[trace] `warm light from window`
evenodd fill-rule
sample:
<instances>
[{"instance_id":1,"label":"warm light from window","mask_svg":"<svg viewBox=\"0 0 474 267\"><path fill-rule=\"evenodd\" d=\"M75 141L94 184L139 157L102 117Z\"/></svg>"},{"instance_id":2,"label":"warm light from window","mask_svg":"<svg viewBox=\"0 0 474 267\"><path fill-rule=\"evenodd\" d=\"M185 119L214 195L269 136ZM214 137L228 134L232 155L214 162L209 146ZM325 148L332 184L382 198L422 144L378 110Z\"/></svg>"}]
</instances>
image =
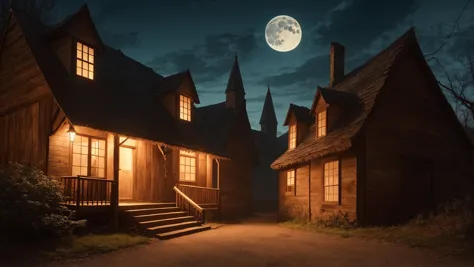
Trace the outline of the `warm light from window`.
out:
<instances>
[{"instance_id":1,"label":"warm light from window","mask_svg":"<svg viewBox=\"0 0 474 267\"><path fill-rule=\"evenodd\" d=\"M289 126L289 149L294 149L296 146L296 125L294 124Z\"/></svg>"},{"instance_id":2,"label":"warm light from window","mask_svg":"<svg viewBox=\"0 0 474 267\"><path fill-rule=\"evenodd\" d=\"M324 168L323 172L324 178L324 201L331 202L339 202L339 162L337 161L333 161L324 164Z\"/></svg>"},{"instance_id":3,"label":"warm light from window","mask_svg":"<svg viewBox=\"0 0 474 267\"><path fill-rule=\"evenodd\" d=\"M187 121L191 121L191 98L186 96L180 95L180 105L179 103L180 109L180 119Z\"/></svg>"},{"instance_id":4,"label":"warm light from window","mask_svg":"<svg viewBox=\"0 0 474 267\"><path fill-rule=\"evenodd\" d=\"M77 42L76 57L76 74L83 77L93 80L94 78L94 49L87 46L79 42Z\"/></svg>"},{"instance_id":5,"label":"warm light from window","mask_svg":"<svg viewBox=\"0 0 474 267\"><path fill-rule=\"evenodd\" d=\"M180 172L179 179L182 181L195 181L196 179L196 154L193 152L188 152L181 150L180 151Z\"/></svg>"},{"instance_id":6,"label":"warm light from window","mask_svg":"<svg viewBox=\"0 0 474 267\"><path fill-rule=\"evenodd\" d=\"M75 176L79 175L84 176L105 177L106 147L105 149L106 144L105 140L101 140L78 135L76 137L73 143L72 160L72 175Z\"/></svg>"},{"instance_id":7,"label":"warm light from window","mask_svg":"<svg viewBox=\"0 0 474 267\"><path fill-rule=\"evenodd\" d=\"M317 114L317 137L321 137L326 135L327 129L327 115L326 111L322 111Z\"/></svg>"},{"instance_id":8,"label":"warm light from window","mask_svg":"<svg viewBox=\"0 0 474 267\"><path fill-rule=\"evenodd\" d=\"M295 188L295 170L290 170L292 171L287 171L287 183L286 192L294 192Z\"/></svg>"}]
</instances>

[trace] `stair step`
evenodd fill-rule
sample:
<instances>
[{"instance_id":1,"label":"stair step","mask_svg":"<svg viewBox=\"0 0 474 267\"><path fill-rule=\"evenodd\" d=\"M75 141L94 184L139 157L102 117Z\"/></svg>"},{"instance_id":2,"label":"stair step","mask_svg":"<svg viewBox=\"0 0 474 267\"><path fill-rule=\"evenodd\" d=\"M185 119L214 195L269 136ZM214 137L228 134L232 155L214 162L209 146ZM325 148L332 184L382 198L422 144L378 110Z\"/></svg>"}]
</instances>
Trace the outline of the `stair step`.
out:
<instances>
[{"instance_id":1,"label":"stair step","mask_svg":"<svg viewBox=\"0 0 474 267\"><path fill-rule=\"evenodd\" d=\"M150 208L161 208L176 207L176 203L172 202L167 202L169 203L158 203L140 204L128 204L130 205L124 204L120 206L119 205L120 210L124 210L124 211L128 210L132 210Z\"/></svg>"},{"instance_id":2,"label":"stair step","mask_svg":"<svg viewBox=\"0 0 474 267\"><path fill-rule=\"evenodd\" d=\"M150 233L155 234L159 234L172 231L178 230L191 227L198 226L200 225L200 223L196 221L186 221L188 222L184 222L173 224L164 225L160 226L152 227L147 228L147 232Z\"/></svg>"},{"instance_id":3,"label":"stair step","mask_svg":"<svg viewBox=\"0 0 474 267\"><path fill-rule=\"evenodd\" d=\"M171 218L181 217L186 216L187 213L182 211L177 211L173 212L161 213L156 213L140 215L133 216L133 218L136 220L134 221L140 222L149 221L166 219Z\"/></svg>"},{"instance_id":4,"label":"stair step","mask_svg":"<svg viewBox=\"0 0 474 267\"><path fill-rule=\"evenodd\" d=\"M178 217L163 219L157 220L145 221L139 222L139 224L141 227L148 228L159 226L174 224L192 221L194 221L194 217L192 216L184 216L182 217Z\"/></svg>"},{"instance_id":5,"label":"stair step","mask_svg":"<svg viewBox=\"0 0 474 267\"><path fill-rule=\"evenodd\" d=\"M183 229L171 231L169 232L158 234L156 236L158 239L165 240L173 238L191 234L195 233L200 232L211 229L211 227L209 226L194 226L196 227L191 227Z\"/></svg>"},{"instance_id":6,"label":"stair step","mask_svg":"<svg viewBox=\"0 0 474 267\"><path fill-rule=\"evenodd\" d=\"M151 208L139 209L127 210L124 212L129 213L133 216L141 215L152 214L164 213L180 211L180 209L176 207L166 207L162 208Z\"/></svg>"}]
</instances>

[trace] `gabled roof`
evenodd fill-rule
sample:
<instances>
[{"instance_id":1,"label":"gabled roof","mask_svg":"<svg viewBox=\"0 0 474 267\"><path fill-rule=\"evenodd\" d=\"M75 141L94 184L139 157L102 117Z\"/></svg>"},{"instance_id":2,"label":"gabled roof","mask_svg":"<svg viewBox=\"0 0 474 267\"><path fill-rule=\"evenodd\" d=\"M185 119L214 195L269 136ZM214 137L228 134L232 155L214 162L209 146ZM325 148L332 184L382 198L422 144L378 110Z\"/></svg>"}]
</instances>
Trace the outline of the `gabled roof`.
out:
<instances>
[{"instance_id":1,"label":"gabled roof","mask_svg":"<svg viewBox=\"0 0 474 267\"><path fill-rule=\"evenodd\" d=\"M390 70L404 48L417 43L414 29L410 28L409 30L396 40L387 48L362 65L345 76L343 80L330 89L338 92L333 93L351 95L362 103L362 110L345 126L330 132L325 136L320 138L314 138L314 135L308 134L296 148L286 152L271 164L271 168L278 169L297 164L304 163L316 157L346 150L352 146L352 138L358 133L372 110L378 94L383 87L385 83ZM310 133L315 132L315 124L310 129ZM332 95L326 94L330 100Z\"/></svg>"},{"instance_id":2,"label":"gabled roof","mask_svg":"<svg viewBox=\"0 0 474 267\"><path fill-rule=\"evenodd\" d=\"M314 111L315 108L318 100L321 96L325 102L330 105L337 105L344 106L357 104L359 100L357 96L355 94L348 92L338 90L334 90L331 88L325 88L318 86L317 88L316 95L313 100L313 102L310 111Z\"/></svg>"},{"instance_id":3,"label":"gabled roof","mask_svg":"<svg viewBox=\"0 0 474 267\"><path fill-rule=\"evenodd\" d=\"M267 124L278 124L276 116L272 98L270 90L270 88L268 87L262 112L261 117L259 123L262 124L266 123Z\"/></svg>"},{"instance_id":4,"label":"gabled roof","mask_svg":"<svg viewBox=\"0 0 474 267\"><path fill-rule=\"evenodd\" d=\"M290 115L293 114L298 122L308 123L312 123L314 120L313 116L311 115L310 111L311 110L306 107L293 104L290 104L283 126L287 126L289 122Z\"/></svg>"},{"instance_id":5,"label":"gabled roof","mask_svg":"<svg viewBox=\"0 0 474 267\"><path fill-rule=\"evenodd\" d=\"M68 31L71 31L71 26L84 24L87 23L87 27L91 27L93 36L96 41L102 48L104 44L94 24L87 4L84 4L74 13L65 18L65 19L50 29L50 34L52 35L61 34Z\"/></svg>"},{"instance_id":6,"label":"gabled roof","mask_svg":"<svg viewBox=\"0 0 474 267\"><path fill-rule=\"evenodd\" d=\"M158 89L158 95L162 95L178 89L183 84L185 80L189 81L191 86L193 102L197 104L201 103L200 102L198 94L193 80L190 72L189 69L188 70L171 75L163 78Z\"/></svg>"},{"instance_id":7,"label":"gabled roof","mask_svg":"<svg viewBox=\"0 0 474 267\"><path fill-rule=\"evenodd\" d=\"M241 74L237 56L235 56L234 61L229 78L225 93L231 92L235 92L239 94L245 95L246 94L244 89L243 82Z\"/></svg>"},{"instance_id":8,"label":"gabled roof","mask_svg":"<svg viewBox=\"0 0 474 267\"><path fill-rule=\"evenodd\" d=\"M160 88L163 78L151 69L126 56L121 52L110 47L104 46L104 50L96 59L95 65L96 73L93 81L78 78L74 75L70 75L62 64L50 43L50 39L44 37L52 29L21 12L10 12L11 18L18 23L41 71L53 95L70 122L74 125L84 126L128 136L164 143L168 145L190 149L225 157L227 156L225 147L212 144L206 140L210 139L193 123L183 123L173 118L163 105L153 99L157 89Z\"/></svg>"}]
</instances>

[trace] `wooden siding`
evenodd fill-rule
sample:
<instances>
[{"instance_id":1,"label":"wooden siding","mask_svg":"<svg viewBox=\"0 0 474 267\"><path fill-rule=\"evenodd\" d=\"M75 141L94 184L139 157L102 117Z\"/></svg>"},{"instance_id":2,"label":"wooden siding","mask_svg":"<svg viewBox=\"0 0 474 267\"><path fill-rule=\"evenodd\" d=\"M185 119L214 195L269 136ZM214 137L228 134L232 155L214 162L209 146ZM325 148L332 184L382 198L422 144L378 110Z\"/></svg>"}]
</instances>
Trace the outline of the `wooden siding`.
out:
<instances>
[{"instance_id":1,"label":"wooden siding","mask_svg":"<svg viewBox=\"0 0 474 267\"><path fill-rule=\"evenodd\" d=\"M135 148L135 169L133 187L133 200L138 201L175 201L175 194L172 188L179 182L179 150L169 150L165 161L157 145L150 141L129 139L122 145ZM67 132L69 126L66 122L55 134L50 137L50 145L49 174L55 176L64 176L71 175L70 148L70 144ZM88 128L76 126L75 128L78 134L107 139L107 158L106 179L113 180L113 135L108 133ZM213 175L208 173L207 162L213 160L212 156L202 153L197 153L197 165L196 182L180 183L202 186L208 186L208 175Z\"/></svg>"},{"instance_id":2,"label":"wooden siding","mask_svg":"<svg viewBox=\"0 0 474 267\"><path fill-rule=\"evenodd\" d=\"M373 114L369 119L365 132L366 154L366 166L364 210L364 216L367 223L375 224L400 222L409 218L424 209L428 209L443 201L460 194L463 189L472 189L471 182L466 179L471 177L471 163L469 153L470 148L463 136L451 111L435 81L430 82L428 72L423 67L423 59L415 57L406 57L403 61L399 62L393 70L385 88L381 91L378 102Z\"/></svg>"},{"instance_id":3,"label":"wooden siding","mask_svg":"<svg viewBox=\"0 0 474 267\"><path fill-rule=\"evenodd\" d=\"M281 215L288 218L307 219L311 217L312 220L319 219L326 219L330 216L337 213L348 214L352 219L356 219L357 169L357 160L355 156L351 151L337 156L327 157L313 160L310 164L303 166L297 168L295 185L296 191L291 193L286 192L286 179L288 170L280 171L279 178L279 210ZM340 190L340 204L335 204L324 202L323 179L323 164L335 160L340 160L340 182L339 186ZM311 187L311 192L308 188Z\"/></svg>"},{"instance_id":4,"label":"wooden siding","mask_svg":"<svg viewBox=\"0 0 474 267\"><path fill-rule=\"evenodd\" d=\"M51 97L47 97L39 101L0 118L0 133L4 133L0 137L0 155L1 163L12 162L17 162L25 164L30 164L38 166L44 171L46 171L46 164L48 156L48 137L51 131L53 106L53 101Z\"/></svg>"},{"instance_id":5,"label":"wooden siding","mask_svg":"<svg viewBox=\"0 0 474 267\"><path fill-rule=\"evenodd\" d=\"M0 114L5 114L29 105L50 94L49 89L40 70L18 25L13 15L7 28L7 33L1 50L0 59Z\"/></svg>"},{"instance_id":6,"label":"wooden siding","mask_svg":"<svg viewBox=\"0 0 474 267\"><path fill-rule=\"evenodd\" d=\"M309 200L308 196L309 192L309 165L304 166L296 169L291 169L284 171L280 172L279 178L280 184L279 191L280 201L280 213L285 216L290 218L305 219L309 219ZM286 192L287 182L287 171L292 171L294 170L296 171L295 180L295 190L292 192Z\"/></svg>"},{"instance_id":7,"label":"wooden siding","mask_svg":"<svg viewBox=\"0 0 474 267\"><path fill-rule=\"evenodd\" d=\"M327 218L334 214L348 214L352 219L356 219L356 215L357 177L357 159L351 151L338 156L328 157L311 161L311 203L312 219ZM340 179L339 184L340 204L324 203L324 191L323 186L324 182L323 177L323 164L334 160L338 160L340 163Z\"/></svg>"}]
</instances>

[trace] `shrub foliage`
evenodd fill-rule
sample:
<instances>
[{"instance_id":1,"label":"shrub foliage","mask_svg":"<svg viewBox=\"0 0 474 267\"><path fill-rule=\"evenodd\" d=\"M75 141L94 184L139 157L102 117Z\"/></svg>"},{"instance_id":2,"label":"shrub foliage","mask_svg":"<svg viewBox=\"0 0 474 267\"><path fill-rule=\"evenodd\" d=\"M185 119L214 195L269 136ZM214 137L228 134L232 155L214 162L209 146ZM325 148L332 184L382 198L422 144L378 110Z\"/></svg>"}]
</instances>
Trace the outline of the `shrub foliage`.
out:
<instances>
[{"instance_id":1,"label":"shrub foliage","mask_svg":"<svg viewBox=\"0 0 474 267\"><path fill-rule=\"evenodd\" d=\"M27 166L16 163L12 163L0 168L0 235L18 238L46 238L59 237L71 234L74 229L85 225L85 221L79 221L74 219L74 212L62 205L63 198L59 182L52 178L46 175L39 169L33 166Z\"/></svg>"}]
</instances>

